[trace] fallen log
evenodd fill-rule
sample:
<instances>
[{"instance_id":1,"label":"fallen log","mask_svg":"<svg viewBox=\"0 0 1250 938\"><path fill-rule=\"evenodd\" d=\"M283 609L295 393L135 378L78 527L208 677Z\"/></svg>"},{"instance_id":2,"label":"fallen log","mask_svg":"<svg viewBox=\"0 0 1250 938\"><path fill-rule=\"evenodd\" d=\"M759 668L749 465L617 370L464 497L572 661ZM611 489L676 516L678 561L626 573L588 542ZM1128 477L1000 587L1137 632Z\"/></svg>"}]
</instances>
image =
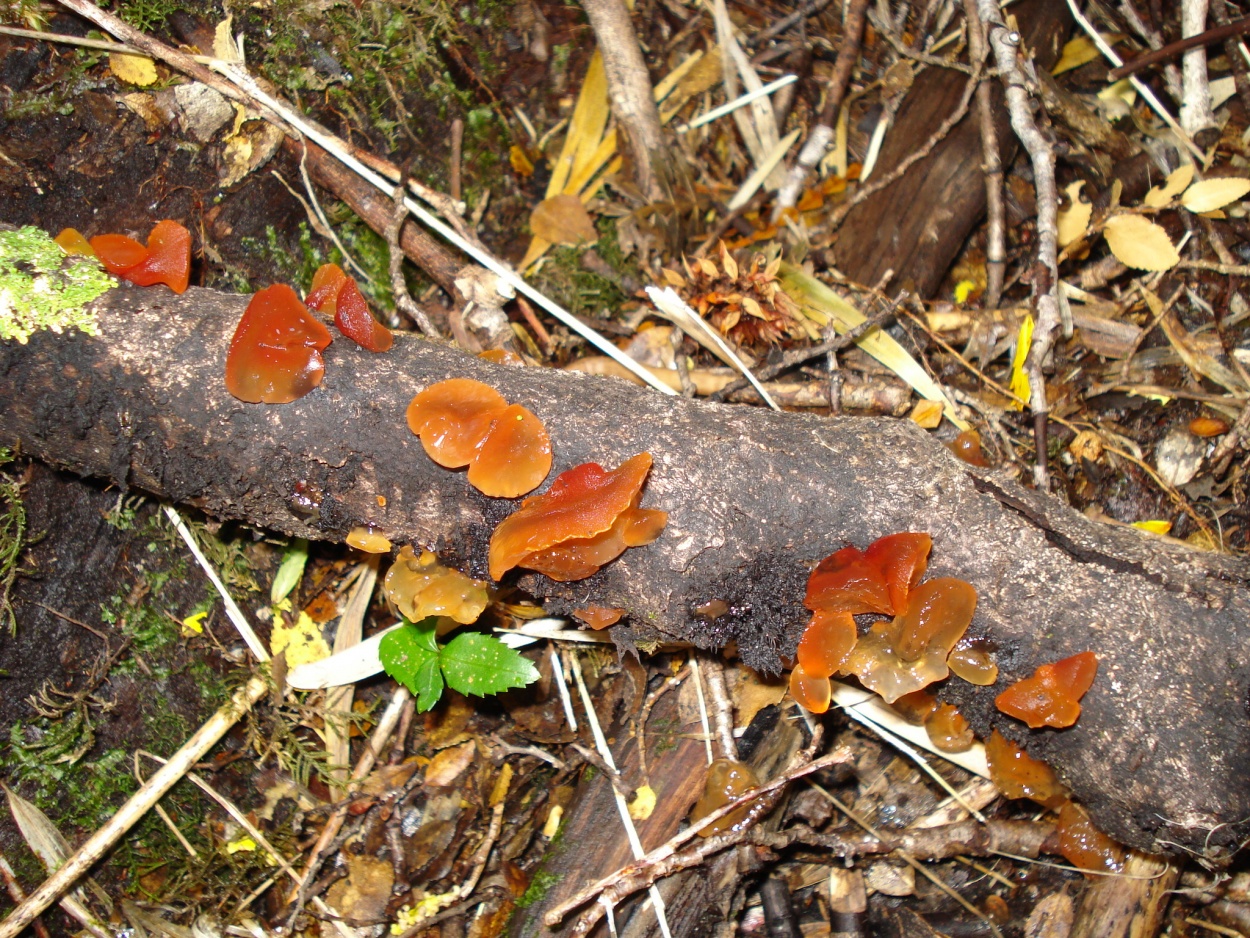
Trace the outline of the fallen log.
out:
<instances>
[{"instance_id":1,"label":"fallen log","mask_svg":"<svg viewBox=\"0 0 1250 938\"><path fill-rule=\"evenodd\" d=\"M792 651L808 617L801 604L809 566L838 548L901 530L927 530L935 540L929 573L966 578L981 596L971 633L993 641L1001 671L997 687L982 688L953 681L940 693L957 703L980 735L995 727L1056 768L1103 829L1129 845L1150 851L1189 850L1221 863L1243 839L1250 810L1250 727L1247 705L1250 599L1245 562L1195 551L1137 531L1098 525L1051 499L965 465L908 421L817 417L673 399L612 380L542 369L496 367L442 345L401 334L387 355L370 355L342 338L329 347L324 384L303 399L285 406L244 405L226 394L222 378L227 345L247 298L192 288L178 298L162 288L113 290L97 301L99 335L36 333L27 345L0 343L0 441L51 463L291 535L340 541L353 526L370 523L397 543L418 543L484 579L488 537L516 503L480 496L458 474L433 465L403 422L410 396L437 380L458 375L484 380L542 417L555 444L555 473L589 460L612 466L645 449L655 460L642 505L669 511L668 527L656 543L627 553L588 580L562 584L528 573L514 580L559 614L590 603L627 609L629 621L613 631L626 649L670 639L716 649L732 642L747 665L775 672ZM994 710L994 695L1038 665L1089 649L1101 656L1100 670L1078 725L1068 730L1031 732ZM729 611L709 622L694 610L717 598Z\"/></svg>"}]
</instances>

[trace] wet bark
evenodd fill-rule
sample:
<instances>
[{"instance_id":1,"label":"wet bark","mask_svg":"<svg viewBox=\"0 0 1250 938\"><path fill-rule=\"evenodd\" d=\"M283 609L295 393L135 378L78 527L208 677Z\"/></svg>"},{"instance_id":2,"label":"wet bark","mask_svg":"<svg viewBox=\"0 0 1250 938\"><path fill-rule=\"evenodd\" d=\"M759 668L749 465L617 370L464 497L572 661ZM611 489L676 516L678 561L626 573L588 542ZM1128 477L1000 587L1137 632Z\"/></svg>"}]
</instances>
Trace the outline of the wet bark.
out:
<instances>
[{"instance_id":1,"label":"wet bark","mask_svg":"<svg viewBox=\"0 0 1250 938\"><path fill-rule=\"evenodd\" d=\"M1250 721L1248 714L1250 603L1245 562L1201 553L1131 530L1104 526L990 472L971 470L908 421L848 418L830 419L673 399L612 380L542 369L498 367L405 334L387 355L372 356L340 338L329 348L323 386L293 405L243 405L225 393L222 376L226 347L247 298L194 289L179 297L155 288L115 290L98 301L100 336L38 334L26 345L0 344L0 442L64 467L292 535L341 540L352 526L371 523L397 543L419 543L484 578L489 532L516 504L477 495L459 474L432 465L403 422L410 396L437 380L461 375L485 380L544 419L555 445L555 473L589 460L612 466L645 449L656 462L642 504L670 512L667 530L653 546L634 549L588 580L560 585L534 574L508 575L558 613L590 603L627 609L629 623L614 630L625 647L672 639L715 648L734 641L746 664L774 671L794 648L807 617L801 603L809 566L837 548L901 530L927 530L935 539L930 574L959 576L975 585L981 598L971 632L994 642L1001 671L997 687L980 688L954 681L944 690L982 735L994 726L1055 767L1105 830L1128 844L1155 851L1177 844L1219 861L1250 818ZM1031 732L994 711L994 695L1038 666L1089 648L1102 657L1079 724L1069 730ZM693 611L714 598L728 604L728 613L709 622Z\"/></svg>"}]
</instances>

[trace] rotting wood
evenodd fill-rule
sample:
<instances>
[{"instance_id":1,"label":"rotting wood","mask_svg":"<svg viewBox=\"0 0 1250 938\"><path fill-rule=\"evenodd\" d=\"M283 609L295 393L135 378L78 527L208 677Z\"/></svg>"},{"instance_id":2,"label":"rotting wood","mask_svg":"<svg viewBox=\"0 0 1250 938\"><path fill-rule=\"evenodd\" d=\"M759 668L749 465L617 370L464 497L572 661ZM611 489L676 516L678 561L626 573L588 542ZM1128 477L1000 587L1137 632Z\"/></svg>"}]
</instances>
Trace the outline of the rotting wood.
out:
<instances>
[{"instance_id":1,"label":"rotting wood","mask_svg":"<svg viewBox=\"0 0 1250 938\"><path fill-rule=\"evenodd\" d=\"M555 443L555 472L589 460L612 466L645 449L656 461L642 504L669 511L669 527L654 545L632 550L589 580L559 585L532 573L516 580L558 614L589 603L629 609L629 625L613 629L625 649L671 638L715 648L734 640L746 664L775 671L793 649L808 617L801 604L809 566L839 547L903 530L927 530L935 539L930 575L966 578L981 594L972 632L996 643L1001 688L1042 664L1090 648L1102 661L1079 724L1067 731L1031 733L994 710L995 690L954 682L942 691L984 736L993 725L1056 767L1102 828L1129 845L1156 851L1174 844L1220 863L1242 839L1250 807L1250 725L1246 712L1250 665L1240 653L1250 635L1250 567L1240 560L1198 552L1133 530L1098 525L1055 501L963 464L910 422L855 418L828 419L671 399L621 383L549 370L493 366L436 343L401 334L391 352L377 357L341 340L328 349L326 381L308 397L281 407L243 404L226 395L222 380L226 347L247 299L193 288L177 298L163 288L118 289L98 300L100 336L36 334L27 345L0 344L0 441L47 461L284 533L340 541L354 525L370 523L397 543L415 542L484 577L489 534L516 504L478 496L458 473L434 467L403 423L404 408L415 391L451 375L483 379L543 418ZM730 611L709 623L692 612L712 599L724 600Z\"/></svg>"}]
</instances>

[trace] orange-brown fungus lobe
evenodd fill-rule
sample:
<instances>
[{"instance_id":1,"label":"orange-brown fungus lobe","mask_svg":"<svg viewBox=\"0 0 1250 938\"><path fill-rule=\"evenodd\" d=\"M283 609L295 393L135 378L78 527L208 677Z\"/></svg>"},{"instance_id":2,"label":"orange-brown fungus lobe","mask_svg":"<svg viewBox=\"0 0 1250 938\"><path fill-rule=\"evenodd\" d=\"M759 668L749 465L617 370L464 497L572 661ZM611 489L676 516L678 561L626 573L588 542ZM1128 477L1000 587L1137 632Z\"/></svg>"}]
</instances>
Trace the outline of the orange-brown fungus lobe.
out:
<instances>
[{"instance_id":1,"label":"orange-brown fungus lobe","mask_svg":"<svg viewBox=\"0 0 1250 938\"><path fill-rule=\"evenodd\" d=\"M810 674L801 663L795 665L790 674L789 691L796 701L811 713L822 713L828 710L831 701L832 691L831 682L828 676Z\"/></svg>"},{"instance_id":2,"label":"orange-brown fungus lobe","mask_svg":"<svg viewBox=\"0 0 1250 938\"><path fill-rule=\"evenodd\" d=\"M507 349L496 348L494 349L487 349L479 353L477 357L481 359L498 365L515 366L525 366L525 361L521 356Z\"/></svg>"},{"instance_id":3,"label":"orange-brown fungus lobe","mask_svg":"<svg viewBox=\"0 0 1250 938\"><path fill-rule=\"evenodd\" d=\"M481 382L458 378L436 383L414 397L407 410L407 423L412 432L421 438L423 447L432 460L448 469L469 466L468 481L485 494L494 497L515 498L536 488L551 470L551 444L542 421L521 405L509 405L499 393Z\"/></svg>"},{"instance_id":4,"label":"orange-brown fungus lobe","mask_svg":"<svg viewBox=\"0 0 1250 938\"><path fill-rule=\"evenodd\" d=\"M525 499L520 509L500 523L490 539L489 568L492 579L499 580L508 570L518 566L537 571L558 582L586 578L630 547L648 544L657 538L667 522L667 512L638 508L642 486L653 463L649 452L632 457L615 470L607 471L595 463L582 464L559 475L545 494Z\"/></svg>"},{"instance_id":5,"label":"orange-brown fungus lobe","mask_svg":"<svg viewBox=\"0 0 1250 938\"><path fill-rule=\"evenodd\" d=\"M874 612L889 615L901 614L907 608L909 591L919 582L927 566L927 558L932 542L928 534L905 532L877 539L864 552L852 546L838 551L821 562L809 577L805 606L812 611L843 612L854 614Z\"/></svg>"},{"instance_id":6,"label":"orange-brown fungus lobe","mask_svg":"<svg viewBox=\"0 0 1250 938\"><path fill-rule=\"evenodd\" d=\"M354 280L347 276L336 264L326 264L316 271L306 302L309 307L334 316L335 325L341 333L369 351L378 353L388 351L393 343L393 337L389 330L374 319L364 298Z\"/></svg>"},{"instance_id":7,"label":"orange-brown fungus lobe","mask_svg":"<svg viewBox=\"0 0 1250 938\"><path fill-rule=\"evenodd\" d=\"M96 257L95 252L85 237L78 230L71 228L65 228L53 239L67 255L78 255Z\"/></svg>"},{"instance_id":8,"label":"orange-brown fungus lobe","mask_svg":"<svg viewBox=\"0 0 1250 938\"><path fill-rule=\"evenodd\" d=\"M462 624L469 624L477 620L490 601L485 583L473 580L461 572L441 566L433 554L424 550L419 558L410 546L405 546L384 578L383 591L405 617L415 622L430 616L447 616Z\"/></svg>"},{"instance_id":9,"label":"orange-brown fungus lobe","mask_svg":"<svg viewBox=\"0 0 1250 938\"><path fill-rule=\"evenodd\" d=\"M998 667L990 651L982 647L983 640L970 640L966 638L958 643L948 657L948 665L952 673L964 680L977 686L989 686L996 682L998 674Z\"/></svg>"},{"instance_id":10,"label":"orange-brown fungus lobe","mask_svg":"<svg viewBox=\"0 0 1250 938\"><path fill-rule=\"evenodd\" d=\"M976 740L967 721L954 706L948 703L939 703L925 721L924 725L930 739L936 748L944 752L956 753L968 751Z\"/></svg>"},{"instance_id":11,"label":"orange-brown fungus lobe","mask_svg":"<svg viewBox=\"0 0 1250 938\"><path fill-rule=\"evenodd\" d=\"M797 653L797 661L809 675L828 678L837 672L851 652L857 640L856 624L850 613L827 613L819 611L814 614L799 643Z\"/></svg>"},{"instance_id":12,"label":"orange-brown fungus lobe","mask_svg":"<svg viewBox=\"0 0 1250 938\"><path fill-rule=\"evenodd\" d=\"M389 539L368 526L357 526L350 531L346 538L346 543L350 546L367 553L387 553L391 548L391 543Z\"/></svg>"},{"instance_id":13,"label":"orange-brown fungus lobe","mask_svg":"<svg viewBox=\"0 0 1250 938\"><path fill-rule=\"evenodd\" d=\"M1098 666L1097 655L1086 651L1054 663L1040 665L1032 675L1013 684L997 696L996 705L1000 711L1024 722L1031 728L1045 726L1060 728L1072 726L1079 717L1081 710L1079 701L1092 685Z\"/></svg>"},{"instance_id":14,"label":"orange-brown fungus lobe","mask_svg":"<svg viewBox=\"0 0 1250 938\"><path fill-rule=\"evenodd\" d=\"M986 754L991 780L1003 795L1009 799L1026 798L1050 808L1058 807L1067 798L1068 792L1053 771L1046 763L1031 758L1019 747L994 730L985 745Z\"/></svg>"},{"instance_id":15,"label":"orange-brown fungus lobe","mask_svg":"<svg viewBox=\"0 0 1250 938\"><path fill-rule=\"evenodd\" d=\"M227 391L244 402L279 404L294 401L308 393L320 384L325 370L321 353L331 342L331 336L324 326L309 314L293 290L285 285L277 284L256 292L237 326L227 357L225 375Z\"/></svg>"},{"instance_id":16,"label":"orange-brown fungus lobe","mask_svg":"<svg viewBox=\"0 0 1250 938\"><path fill-rule=\"evenodd\" d=\"M1195 418L1189 423L1189 431L1196 436L1203 438L1209 438L1226 433L1229 429L1229 424L1222 419L1204 416Z\"/></svg>"},{"instance_id":17,"label":"orange-brown fungus lobe","mask_svg":"<svg viewBox=\"0 0 1250 938\"><path fill-rule=\"evenodd\" d=\"M615 624L624 616L625 609L602 607L594 605L574 610L573 615L593 629L599 630Z\"/></svg>"},{"instance_id":18,"label":"orange-brown fungus lobe","mask_svg":"<svg viewBox=\"0 0 1250 938\"><path fill-rule=\"evenodd\" d=\"M971 465L979 467L986 467L990 465L983 455L979 433L974 430L965 430L960 433L947 445L958 458Z\"/></svg>"},{"instance_id":19,"label":"orange-brown fungus lobe","mask_svg":"<svg viewBox=\"0 0 1250 938\"><path fill-rule=\"evenodd\" d=\"M1084 810L1069 800L1060 810L1056 835L1059 853L1071 864L1086 870L1109 872L1118 872L1123 869L1125 857L1123 847L1096 828Z\"/></svg>"},{"instance_id":20,"label":"orange-brown fungus lobe","mask_svg":"<svg viewBox=\"0 0 1250 938\"><path fill-rule=\"evenodd\" d=\"M919 690L904 695L893 702L891 706L901 716L912 724L923 725L939 704L935 696L926 690Z\"/></svg>"},{"instance_id":21,"label":"orange-brown fungus lobe","mask_svg":"<svg viewBox=\"0 0 1250 938\"><path fill-rule=\"evenodd\" d=\"M752 769L743 763L727 759L719 759L710 764L704 792L691 811L692 824L727 804L751 789L758 787L759 783ZM707 837L729 830L737 830L739 825L743 823L749 810L749 805L732 812L719 820L705 826L698 831L700 836Z\"/></svg>"},{"instance_id":22,"label":"orange-brown fungus lobe","mask_svg":"<svg viewBox=\"0 0 1250 938\"><path fill-rule=\"evenodd\" d=\"M865 687L877 693L889 704L905 694L921 689L948 676L947 656L971 623L976 604L976 592L970 584L953 578L939 578L923 583L910 594L908 612L889 621L876 622L867 634L860 637L843 670L857 675Z\"/></svg>"},{"instance_id":23,"label":"orange-brown fungus lobe","mask_svg":"<svg viewBox=\"0 0 1250 938\"><path fill-rule=\"evenodd\" d=\"M103 235L90 239L91 248L109 272L140 286L148 286L163 282L179 295L186 291L189 281L191 237L189 231L178 223L168 220L157 222L150 234L146 247L134 239L120 235Z\"/></svg>"}]
</instances>

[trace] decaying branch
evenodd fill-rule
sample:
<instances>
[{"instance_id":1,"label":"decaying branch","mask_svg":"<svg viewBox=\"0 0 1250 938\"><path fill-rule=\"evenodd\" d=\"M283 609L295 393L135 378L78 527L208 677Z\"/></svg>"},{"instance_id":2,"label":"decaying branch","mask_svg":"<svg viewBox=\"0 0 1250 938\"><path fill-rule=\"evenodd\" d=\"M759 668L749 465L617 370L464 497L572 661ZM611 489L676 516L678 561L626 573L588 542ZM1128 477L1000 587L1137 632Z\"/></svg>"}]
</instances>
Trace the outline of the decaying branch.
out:
<instances>
[{"instance_id":1,"label":"decaying branch","mask_svg":"<svg viewBox=\"0 0 1250 938\"><path fill-rule=\"evenodd\" d=\"M248 405L230 398L221 381L227 345L247 299L193 288L178 298L162 288L117 288L97 301L100 336L36 334L27 345L0 344L0 443L68 468L291 535L340 540L356 525L371 524L397 544L415 543L485 579L488 536L516 503L482 497L457 473L434 466L404 424L404 411L413 393L452 375L479 378L540 415L554 440L555 473L591 460L612 466L643 450L655 461L642 504L668 511L668 527L654 544L631 550L588 580L559 584L527 572L506 577L560 615L590 603L629 610L613 634L625 649L676 639L713 649L734 641L744 662L774 672L793 651L809 616L801 603L810 565L839 548L902 530L927 530L935 539L930 574L960 576L975 585L980 598L971 633L996 644L1000 684L985 689L955 681L942 688L982 736L996 728L1054 766L1104 830L1140 849L1191 849L1218 863L1242 840L1250 806L1250 722L1245 715L1250 666L1241 652L1250 636L1250 593L1244 561L1194 551L1138 531L1104 526L991 473L972 470L908 421L815 417L680 400L607 379L547 370L495 366L416 336L399 335L391 352L374 356L341 339L328 348L322 387L289 406ZM1075 728L1033 733L995 711L993 696L1040 665L1088 649L1100 655L1099 674ZM710 621L695 609L720 599L728 611Z\"/></svg>"}]
</instances>

